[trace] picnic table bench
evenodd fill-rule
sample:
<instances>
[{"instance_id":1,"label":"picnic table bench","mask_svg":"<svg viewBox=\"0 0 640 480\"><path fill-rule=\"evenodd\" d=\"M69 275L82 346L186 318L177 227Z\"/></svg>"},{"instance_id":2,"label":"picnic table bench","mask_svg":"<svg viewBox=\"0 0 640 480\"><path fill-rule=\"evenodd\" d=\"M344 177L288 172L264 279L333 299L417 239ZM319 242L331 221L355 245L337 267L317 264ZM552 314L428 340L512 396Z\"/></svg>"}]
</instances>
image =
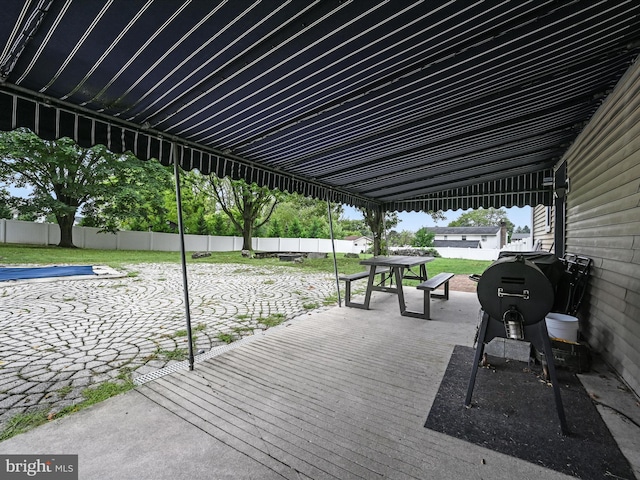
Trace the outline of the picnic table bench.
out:
<instances>
[{"instance_id":1,"label":"picnic table bench","mask_svg":"<svg viewBox=\"0 0 640 480\"><path fill-rule=\"evenodd\" d=\"M449 296L449 281L454 275L453 273L443 272L419 284L416 288L424 291L424 304L423 313L417 312L407 312L414 316L430 320L431 319L430 310L430 298L439 298L448 300ZM433 293L435 290L444 285L444 293Z\"/></svg>"},{"instance_id":2,"label":"picnic table bench","mask_svg":"<svg viewBox=\"0 0 640 480\"><path fill-rule=\"evenodd\" d=\"M351 302L351 282L356 280L368 278L370 274L369 269L364 271L351 274L340 275L338 280L345 281L345 305L349 307L361 308L368 309L368 305ZM381 279L378 285L383 285L388 279L391 280L390 269L387 267L382 268L374 266L375 271L375 275L381 275ZM390 277L386 277L388 273Z\"/></svg>"}]
</instances>

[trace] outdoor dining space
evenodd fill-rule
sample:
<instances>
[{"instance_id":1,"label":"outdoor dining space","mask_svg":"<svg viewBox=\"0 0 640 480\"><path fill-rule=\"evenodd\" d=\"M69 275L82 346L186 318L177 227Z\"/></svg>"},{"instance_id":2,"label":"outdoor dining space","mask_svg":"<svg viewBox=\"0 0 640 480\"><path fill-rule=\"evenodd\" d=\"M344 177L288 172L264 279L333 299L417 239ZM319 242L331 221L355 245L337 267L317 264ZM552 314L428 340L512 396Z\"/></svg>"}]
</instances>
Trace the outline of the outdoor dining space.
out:
<instances>
[{"instance_id":1,"label":"outdoor dining space","mask_svg":"<svg viewBox=\"0 0 640 480\"><path fill-rule=\"evenodd\" d=\"M563 390L572 437L562 437L549 386L517 362L492 359L493 366L479 370L472 407L465 408L463 402L471 367L474 339L480 316L480 305L475 293L451 291L449 301L435 303L432 321L400 315L395 295L372 295L368 309L333 307L294 319L280 326L198 357L194 370L172 369L150 376L136 389L2 443L3 453L52 451L78 454L82 478L126 478L133 471L146 473L138 478L320 479L381 478L403 479L512 478L558 479L563 478L602 478L601 461L609 468L620 467L612 456L598 458L598 443L608 441L599 431L589 436L582 426L593 412L576 411L571 405L571 398L579 389L588 400L587 394L563 375ZM513 453L497 447L495 430L508 438L529 432L516 404L510 410L496 410L493 399L514 398L541 419L544 434L515 441ZM404 288L407 308L419 308L423 294L415 288ZM534 381L535 397L520 398L520 379ZM507 373L510 363L519 365L509 384L497 385L491 381ZM442 433L439 422L462 424L461 434ZM596 374L589 393L602 396ZM475 419L476 414L489 414L489 421ZM478 439L477 430L487 429L484 438ZM576 461L586 459L585 466L576 465ZM576 460L576 451L585 452Z\"/></svg>"},{"instance_id":2,"label":"outdoor dining space","mask_svg":"<svg viewBox=\"0 0 640 480\"><path fill-rule=\"evenodd\" d=\"M430 298L439 298L449 300L449 281L455 274L443 272L429 279L426 264L435 259L429 256L395 256L376 256L362 260L360 263L366 267L366 271L348 275L341 275L338 279L345 282L345 306L369 310L372 293L376 291L390 293L397 295L400 315L428 320L431 319L430 306ZM408 309L405 301L403 284L403 280L417 280L421 282L416 288L424 293L422 311ZM367 283L363 303L356 302L351 300L351 282L367 278ZM445 293L431 293L439 287L443 287Z\"/></svg>"}]
</instances>

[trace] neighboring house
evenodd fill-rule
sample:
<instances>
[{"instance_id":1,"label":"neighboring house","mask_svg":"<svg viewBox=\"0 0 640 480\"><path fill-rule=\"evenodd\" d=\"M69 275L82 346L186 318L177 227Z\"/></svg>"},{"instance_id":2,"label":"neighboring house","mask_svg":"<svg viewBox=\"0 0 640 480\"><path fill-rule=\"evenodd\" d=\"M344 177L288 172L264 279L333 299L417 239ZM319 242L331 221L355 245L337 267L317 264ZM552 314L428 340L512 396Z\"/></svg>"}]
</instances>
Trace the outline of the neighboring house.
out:
<instances>
[{"instance_id":1,"label":"neighboring house","mask_svg":"<svg viewBox=\"0 0 640 480\"><path fill-rule=\"evenodd\" d=\"M521 241L529 239L531 237L531 233L513 233L510 240L512 242Z\"/></svg>"},{"instance_id":2,"label":"neighboring house","mask_svg":"<svg viewBox=\"0 0 640 480\"><path fill-rule=\"evenodd\" d=\"M540 242L545 250L550 250L561 257L565 252L589 257L592 261L588 292L578 313L581 337L608 363L612 365L636 394L640 393L640 264L640 151L640 60L636 60L554 168L554 203L554 207L538 206L534 212L534 244Z\"/></svg>"},{"instance_id":3,"label":"neighboring house","mask_svg":"<svg viewBox=\"0 0 640 480\"><path fill-rule=\"evenodd\" d=\"M527 251L535 250L532 242L532 233L513 233L508 244L504 246L504 250Z\"/></svg>"},{"instance_id":4,"label":"neighboring house","mask_svg":"<svg viewBox=\"0 0 640 480\"><path fill-rule=\"evenodd\" d=\"M445 248L449 247L454 248L482 248L480 240L434 240L432 245L436 248Z\"/></svg>"},{"instance_id":5,"label":"neighboring house","mask_svg":"<svg viewBox=\"0 0 640 480\"><path fill-rule=\"evenodd\" d=\"M352 241L354 245L354 252L364 253L373 245L373 241L370 237L364 236L357 236L348 236L343 240Z\"/></svg>"},{"instance_id":6,"label":"neighboring house","mask_svg":"<svg viewBox=\"0 0 640 480\"><path fill-rule=\"evenodd\" d=\"M499 249L506 244L506 226L479 227L428 227L429 231L435 233L434 243L434 247L482 248L489 249Z\"/></svg>"}]
</instances>

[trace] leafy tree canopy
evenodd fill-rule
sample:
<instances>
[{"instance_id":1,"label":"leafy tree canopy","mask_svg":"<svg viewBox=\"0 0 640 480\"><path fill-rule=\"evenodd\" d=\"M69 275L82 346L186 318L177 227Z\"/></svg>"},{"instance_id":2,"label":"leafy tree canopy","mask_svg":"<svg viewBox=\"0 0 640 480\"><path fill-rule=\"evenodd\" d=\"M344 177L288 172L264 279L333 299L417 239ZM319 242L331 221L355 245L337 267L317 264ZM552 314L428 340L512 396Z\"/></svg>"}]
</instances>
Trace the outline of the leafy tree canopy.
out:
<instances>
[{"instance_id":1,"label":"leafy tree canopy","mask_svg":"<svg viewBox=\"0 0 640 480\"><path fill-rule=\"evenodd\" d=\"M149 230L170 232L169 221L177 222L173 175L171 169L163 166L155 160L144 162L132 156L128 156L119 170L117 180L112 191L112 195L105 198L97 198L84 204L81 209L83 217L80 225L99 227L104 231L113 232L120 230L135 230L144 231Z\"/></svg>"},{"instance_id":2,"label":"leafy tree canopy","mask_svg":"<svg viewBox=\"0 0 640 480\"><path fill-rule=\"evenodd\" d=\"M265 187L261 187L255 184L250 184L242 180L233 180L228 177L221 179L212 174L206 177L206 183L200 184L201 193L213 198L235 227L242 232L243 240L243 250L252 250L252 240L254 233L267 223L277 204L281 201L283 194L277 191L272 191Z\"/></svg>"},{"instance_id":3,"label":"leafy tree canopy","mask_svg":"<svg viewBox=\"0 0 640 480\"><path fill-rule=\"evenodd\" d=\"M12 219L12 210L10 204L10 195L6 189L0 188L0 219Z\"/></svg>"},{"instance_id":4,"label":"leafy tree canopy","mask_svg":"<svg viewBox=\"0 0 640 480\"><path fill-rule=\"evenodd\" d=\"M387 233L387 239L390 246L398 247L409 246L413 244L414 240L416 234L413 231L403 230L399 232L395 230L392 230Z\"/></svg>"},{"instance_id":5,"label":"leafy tree canopy","mask_svg":"<svg viewBox=\"0 0 640 480\"><path fill-rule=\"evenodd\" d=\"M359 210L362 212L365 223L370 230L373 238L373 246L372 253L375 255L382 255L387 253L387 246L383 237L386 229L391 229L399 223L399 220L397 212L384 212L383 210L376 208L360 208Z\"/></svg>"},{"instance_id":6,"label":"leafy tree canopy","mask_svg":"<svg viewBox=\"0 0 640 480\"><path fill-rule=\"evenodd\" d=\"M529 226L526 225L523 227L518 226L514 231L514 233L531 233L530 230Z\"/></svg>"},{"instance_id":7,"label":"leafy tree canopy","mask_svg":"<svg viewBox=\"0 0 640 480\"><path fill-rule=\"evenodd\" d=\"M47 216L53 215L60 227L61 238L58 246L73 247L72 228L79 209L93 219L93 223L109 230L115 229L117 224L113 217L121 218L137 214L141 173L155 162L141 162L131 156L114 154L101 145L86 150L67 138L49 141L43 140L28 130L21 129L11 132L0 132L0 156L3 160L0 166L0 180L18 187L31 187L31 195L26 199L22 199L17 205L23 215Z\"/></svg>"},{"instance_id":8,"label":"leafy tree canopy","mask_svg":"<svg viewBox=\"0 0 640 480\"><path fill-rule=\"evenodd\" d=\"M502 221L506 223L508 233L511 235L515 226L508 218L506 210L504 208L496 209L491 207L486 209L482 209L472 210L463 214L457 219L448 224L449 227L467 227L490 226L499 226Z\"/></svg>"},{"instance_id":9,"label":"leafy tree canopy","mask_svg":"<svg viewBox=\"0 0 640 480\"><path fill-rule=\"evenodd\" d=\"M298 194L284 194L275 209L268 223L267 235L271 237L294 238L330 238L330 232L328 217L327 202L304 197ZM342 223L339 219L343 211L342 205L331 204L332 212L334 238L344 238L344 229Z\"/></svg>"},{"instance_id":10,"label":"leafy tree canopy","mask_svg":"<svg viewBox=\"0 0 640 480\"><path fill-rule=\"evenodd\" d=\"M435 236L435 232L427 230L427 227L423 227L417 230L413 241L412 246L425 248L426 247L432 247Z\"/></svg>"}]
</instances>

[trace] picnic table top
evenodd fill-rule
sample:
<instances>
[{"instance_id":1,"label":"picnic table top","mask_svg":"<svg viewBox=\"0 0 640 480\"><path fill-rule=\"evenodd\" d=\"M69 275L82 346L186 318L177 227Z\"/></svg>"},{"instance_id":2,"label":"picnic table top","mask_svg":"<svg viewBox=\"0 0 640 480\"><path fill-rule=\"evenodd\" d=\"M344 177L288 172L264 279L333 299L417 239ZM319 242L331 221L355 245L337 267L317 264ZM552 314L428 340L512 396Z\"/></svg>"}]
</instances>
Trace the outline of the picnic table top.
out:
<instances>
[{"instance_id":1,"label":"picnic table top","mask_svg":"<svg viewBox=\"0 0 640 480\"><path fill-rule=\"evenodd\" d=\"M377 256L360 261L361 265L380 266L395 267L408 268L430 262L434 260L434 257L422 256Z\"/></svg>"}]
</instances>

